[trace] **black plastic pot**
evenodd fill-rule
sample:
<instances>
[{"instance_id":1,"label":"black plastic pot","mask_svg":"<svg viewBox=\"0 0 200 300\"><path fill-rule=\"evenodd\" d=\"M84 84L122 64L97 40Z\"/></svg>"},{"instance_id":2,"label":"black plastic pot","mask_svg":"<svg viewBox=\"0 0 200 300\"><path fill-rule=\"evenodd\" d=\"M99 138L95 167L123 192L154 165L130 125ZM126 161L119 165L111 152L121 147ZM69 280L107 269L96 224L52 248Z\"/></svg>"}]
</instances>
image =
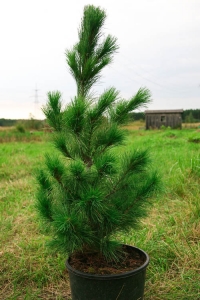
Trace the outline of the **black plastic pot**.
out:
<instances>
[{"instance_id":1,"label":"black plastic pot","mask_svg":"<svg viewBox=\"0 0 200 300\"><path fill-rule=\"evenodd\" d=\"M66 265L69 273L72 298L72 300L143 300L144 290L146 269L149 263L149 256L142 250L138 248L130 246L126 247L131 247L141 255L144 259L144 264L140 267L131 271L120 274L110 275L94 275L86 273L81 272L75 269L70 266L70 258L67 260Z\"/></svg>"}]
</instances>

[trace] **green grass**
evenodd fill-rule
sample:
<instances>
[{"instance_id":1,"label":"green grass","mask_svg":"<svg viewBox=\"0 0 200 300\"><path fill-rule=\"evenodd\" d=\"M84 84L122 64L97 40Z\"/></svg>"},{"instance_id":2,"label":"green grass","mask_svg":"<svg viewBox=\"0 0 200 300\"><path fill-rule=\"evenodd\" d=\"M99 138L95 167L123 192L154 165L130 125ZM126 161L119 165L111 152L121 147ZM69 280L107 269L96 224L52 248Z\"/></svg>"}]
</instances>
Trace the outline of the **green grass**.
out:
<instances>
[{"instance_id":1,"label":"green grass","mask_svg":"<svg viewBox=\"0 0 200 300\"><path fill-rule=\"evenodd\" d=\"M155 197L147 218L142 221L141 228L136 232L132 232L127 236L119 236L122 242L137 246L145 250L150 256L150 263L148 268L145 292L145 300L196 300L200 299L200 262L199 258L200 248L200 145L192 140L200 139L200 132L195 129L185 129L181 130L165 130L155 131L131 130L129 136L127 147L149 148L152 159L152 167L157 169L162 179L162 192ZM46 237L41 227L34 208L34 202L36 187L34 176L36 170L43 160L43 153L54 150L48 141L47 137L42 141L43 135L39 133L40 139L36 139L32 136L29 140L3 139L0 132L0 238L1 242L0 255L0 269L1 273L0 280L0 299L48 299L70 299L69 281L65 266L66 257L53 254L45 246Z\"/></svg>"}]
</instances>

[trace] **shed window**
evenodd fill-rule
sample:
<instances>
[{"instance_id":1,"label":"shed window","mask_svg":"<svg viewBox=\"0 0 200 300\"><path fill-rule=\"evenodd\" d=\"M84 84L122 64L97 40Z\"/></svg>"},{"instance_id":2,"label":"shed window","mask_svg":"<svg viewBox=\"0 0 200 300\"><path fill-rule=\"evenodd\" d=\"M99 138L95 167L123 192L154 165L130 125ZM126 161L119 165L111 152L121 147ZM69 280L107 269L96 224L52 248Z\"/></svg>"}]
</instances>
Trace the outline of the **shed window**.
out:
<instances>
[{"instance_id":1,"label":"shed window","mask_svg":"<svg viewBox=\"0 0 200 300\"><path fill-rule=\"evenodd\" d=\"M161 116L161 122L165 122L165 116Z\"/></svg>"}]
</instances>

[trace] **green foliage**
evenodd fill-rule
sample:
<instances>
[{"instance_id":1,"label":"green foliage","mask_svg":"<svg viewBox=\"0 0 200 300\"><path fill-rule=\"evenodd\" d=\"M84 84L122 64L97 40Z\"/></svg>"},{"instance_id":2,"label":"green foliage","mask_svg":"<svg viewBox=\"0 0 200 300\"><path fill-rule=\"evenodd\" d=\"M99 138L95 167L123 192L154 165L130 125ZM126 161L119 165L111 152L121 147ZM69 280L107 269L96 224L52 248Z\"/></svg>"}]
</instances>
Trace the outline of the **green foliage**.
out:
<instances>
[{"instance_id":1,"label":"green foliage","mask_svg":"<svg viewBox=\"0 0 200 300\"><path fill-rule=\"evenodd\" d=\"M148 89L142 88L129 100L120 99L119 92L113 87L105 90L99 97L94 99L89 94L91 88L98 79L103 68L111 62L113 54L117 51L116 39L110 36L101 41L102 34L101 30L106 17L105 12L98 7L86 6L84 10L84 14L79 32L79 42L70 50L66 52L67 60L71 72L77 83L77 94L65 108L62 107L61 94L57 91L48 93L48 101L43 110L50 126L54 129L53 142L55 146L55 153L46 154L45 166L41 167L38 176L39 188L37 198L37 207L42 217L48 223L48 229L53 233L53 239L50 244L60 251L70 254L76 251L96 251L102 253L107 260L120 258L120 243L112 240L114 235L120 232L126 232L132 228L136 229L141 218L147 215L148 200L158 185L158 175L152 171L148 152L143 150L117 151L117 147L125 145L127 132L120 125L126 124L129 118L129 114L132 110L144 107L150 102L151 95Z\"/></svg>"},{"instance_id":2,"label":"green foliage","mask_svg":"<svg viewBox=\"0 0 200 300\"><path fill-rule=\"evenodd\" d=\"M15 141L20 142L24 141L28 142L35 141L40 141L48 140L49 138L48 134L45 133L41 131L29 132L30 131L20 132L14 128L15 129L10 128L8 129L4 130L0 130L0 143L5 143Z\"/></svg>"},{"instance_id":3,"label":"green foliage","mask_svg":"<svg viewBox=\"0 0 200 300\"><path fill-rule=\"evenodd\" d=\"M37 120L31 115L30 114L30 119L24 120L20 120L16 121L16 129L20 132L24 132L29 130L30 131L34 130L34 131L38 130L36 131L43 129L44 125L45 122L41 120ZM20 131L21 130L23 131Z\"/></svg>"},{"instance_id":4,"label":"green foliage","mask_svg":"<svg viewBox=\"0 0 200 300\"><path fill-rule=\"evenodd\" d=\"M25 129L23 125L19 123L18 123L16 127L17 131L21 133L25 133Z\"/></svg>"},{"instance_id":5,"label":"green foliage","mask_svg":"<svg viewBox=\"0 0 200 300\"><path fill-rule=\"evenodd\" d=\"M32 116L30 116L30 119L26 120L24 120L22 121L24 126L26 129L27 130L42 130L44 126L45 122L42 120L38 120L36 119Z\"/></svg>"},{"instance_id":6,"label":"green foliage","mask_svg":"<svg viewBox=\"0 0 200 300\"><path fill-rule=\"evenodd\" d=\"M130 121L145 121L145 116L144 112L131 112L130 114L129 112L129 117Z\"/></svg>"},{"instance_id":7,"label":"green foliage","mask_svg":"<svg viewBox=\"0 0 200 300\"><path fill-rule=\"evenodd\" d=\"M149 90L145 88L140 88L136 95L132 97L129 101L123 100L119 101L116 106L117 107L113 107L111 113L111 117L112 121L117 123L118 124L122 124L126 123L129 119L129 113L134 110L143 107L141 106L146 106L151 100L151 95Z\"/></svg>"},{"instance_id":8,"label":"green foliage","mask_svg":"<svg viewBox=\"0 0 200 300\"><path fill-rule=\"evenodd\" d=\"M48 120L49 125L53 127L54 129L59 131L61 128L61 104L60 100L61 96L60 92L56 91L57 92L50 92L48 93L48 97L49 101L46 107L43 108L43 111L46 116Z\"/></svg>"},{"instance_id":9,"label":"green foliage","mask_svg":"<svg viewBox=\"0 0 200 300\"><path fill-rule=\"evenodd\" d=\"M184 110L183 113L183 120L185 123L189 123L200 122L200 109L187 109L189 110Z\"/></svg>"},{"instance_id":10,"label":"green foliage","mask_svg":"<svg viewBox=\"0 0 200 300\"><path fill-rule=\"evenodd\" d=\"M4 126L8 127L6 126L14 126L16 124L16 120L11 119L7 119L1 118L0 121L0 126L4 127Z\"/></svg>"}]
</instances>

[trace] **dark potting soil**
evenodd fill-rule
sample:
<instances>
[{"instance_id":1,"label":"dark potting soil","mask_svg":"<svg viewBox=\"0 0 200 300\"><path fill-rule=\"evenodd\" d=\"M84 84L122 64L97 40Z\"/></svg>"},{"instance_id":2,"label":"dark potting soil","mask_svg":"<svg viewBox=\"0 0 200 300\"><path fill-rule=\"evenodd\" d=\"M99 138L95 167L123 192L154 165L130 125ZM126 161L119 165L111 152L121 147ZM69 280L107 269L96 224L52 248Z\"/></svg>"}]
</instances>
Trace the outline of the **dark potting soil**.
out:
<instances>
[{"instance_id":1,"label":"dark potting soil","mask_svg":"<svg viewBox=\"0 0 200 300\"><path fill-rule=\"evenodd\" d=\"M104 257L100 255L97 253L79 253L73 254L70 258L70 265L75 269L85 273L95 274L102 275L119 274L134 270L135 269L143 265L145 261L145 257L144 257L133 248L129 247L126 247L124 244L123 249L123 254L121 259L117 263L115 262L107 262Z\"/></svg>"}]
</instances>

